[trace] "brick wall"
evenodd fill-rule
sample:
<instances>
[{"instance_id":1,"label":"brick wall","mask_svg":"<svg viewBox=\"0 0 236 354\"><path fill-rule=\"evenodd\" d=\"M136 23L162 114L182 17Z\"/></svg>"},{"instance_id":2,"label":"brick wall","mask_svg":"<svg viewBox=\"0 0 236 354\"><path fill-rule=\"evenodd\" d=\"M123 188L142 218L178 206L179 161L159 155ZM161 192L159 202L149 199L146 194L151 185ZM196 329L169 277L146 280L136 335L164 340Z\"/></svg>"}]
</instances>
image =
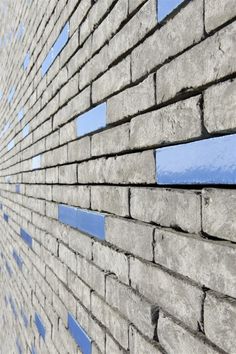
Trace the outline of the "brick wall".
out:
<instances>
[{"instance_id":1,"label":"brick wall","mask_svg":"<svg viewBox=\"0 0 236 354\"><path fill-rule=\"evenodd\" d=\"M0 0L0 185L0 353L111 354L197 354L236 353L236 224L235 220L236 194L234 187L236 182L236 6L233 0Z\"/></svg>"}]
</instances>

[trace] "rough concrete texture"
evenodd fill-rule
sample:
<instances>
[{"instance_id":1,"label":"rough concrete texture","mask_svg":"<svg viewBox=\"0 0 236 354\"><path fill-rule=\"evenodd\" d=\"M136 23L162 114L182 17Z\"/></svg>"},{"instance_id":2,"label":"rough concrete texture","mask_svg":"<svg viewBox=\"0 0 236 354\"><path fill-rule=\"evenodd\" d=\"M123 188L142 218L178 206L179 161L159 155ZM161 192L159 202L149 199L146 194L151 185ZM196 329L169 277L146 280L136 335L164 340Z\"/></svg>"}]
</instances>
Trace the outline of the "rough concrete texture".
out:
<instances>
[{"instance_id":1,"label":"rough concrete texture","mask_svg":"<svg viewBox=\"0 0 236 354\"><path fill-rule=\"evenodd\" d=\"M236 134L236 39L236 11L235 0L25 0L0 0L0 278L0 354L219 354L236 354L236 223L235 219L236 197L234 185L228 185L226 173L233 176L235 164L231 163L226 171L220 165L218 171L224 175L221 185L159 185L156 179L160 154L169 146L174 150L179 143L187 146L192 142ZM158 23L157 9L179 3L162 22ZM177 154L173 165L182 166Z\"/></svg>"}]
</instances>

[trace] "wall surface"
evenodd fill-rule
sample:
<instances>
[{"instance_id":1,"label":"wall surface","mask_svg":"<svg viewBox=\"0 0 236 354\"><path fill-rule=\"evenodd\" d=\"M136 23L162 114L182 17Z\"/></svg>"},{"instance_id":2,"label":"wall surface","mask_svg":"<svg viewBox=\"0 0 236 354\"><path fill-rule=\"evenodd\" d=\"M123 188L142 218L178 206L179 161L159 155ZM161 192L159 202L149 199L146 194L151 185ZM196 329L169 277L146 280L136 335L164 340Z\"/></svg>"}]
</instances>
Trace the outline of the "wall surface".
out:
<instances>
[{"instance_id":1,"label":"wall surface","mask_svg":"<svg viewBox=\"0 0 236 354\"><path fill-rule=\"evenodd\" d=\"M0 0L0 338L0 353L76 354L203 354L236 353L236 109L236 0Z\"/></svg>"}]
</instances>

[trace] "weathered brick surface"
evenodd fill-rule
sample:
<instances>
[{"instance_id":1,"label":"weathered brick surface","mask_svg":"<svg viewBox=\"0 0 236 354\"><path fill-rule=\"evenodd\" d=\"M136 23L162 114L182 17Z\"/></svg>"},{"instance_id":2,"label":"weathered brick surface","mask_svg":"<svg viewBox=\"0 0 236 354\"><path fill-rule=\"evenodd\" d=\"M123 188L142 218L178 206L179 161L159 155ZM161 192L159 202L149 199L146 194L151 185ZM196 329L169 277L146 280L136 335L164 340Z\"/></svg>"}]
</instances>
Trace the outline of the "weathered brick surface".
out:
<instances>
[{"instance_id":1,"label":"weathered brick surface","mask_svg":"<svg viewBox=\"0 0 236 354\"><path fill-rule=\"evenodd\" d=\"M236 223L234 213L236 202L236 198L235 191L230 190L226 189L204 189L203 192L202 211L203 209L203 231L209 235L214 236L218 238L227 240L236 241Z\"/></svg>"},{"instance_id":2,"label":"weathered brick surface","mask_svg":"<svg viewBox=\"0 0 236 354\"><path fill-rule=\"evenodd\" d=\"M234 0L206 0L176 1L154 0L39 0L0 0L0 285L0 353L75 354L81 353L100 354L235 354L236 304L235 256L236 252L235 195L235 159L236 105L235 56L236 8ZM159 176L170 177L191 159L192 167L180 173L192 176L193 183L160 182ZM219 184L204 182L195 186L195 175L200 174L203 181L217 160ZM231 139L232 147L227 144L218 155L209 143ZM172 160L167 153L186 148L186 155L176 154ZM192 158L192 152L208 160L199 169L200 157ZM206 151L193 150L203 139Z\"/></svg>"},{"instance_id":3,"label":"weathered brick surface","mask_svg":"<svg viewBox=\"0 0 236 354\"><path fill-rule=\"evenodd\" d=\"M205 23L207 32L211 31L227 22L235 17L236 13L235 7L232 1L228 0L221 0L223 1L218 0L214 1L215 0L206 0L205 3Z\"/></svg>"},{"instance_id":4,"label":"weathered brick surface","mask_svg":"<svg viewBox=\"0 0 236 354\"><path fill-rule=\"evenodd\" d=\"M174 56L201 39L203 35L203 0L195 0L185 8L172 19L169 20L167 24L156 31L135 49L132 54L132 79L135 80L154 69L156 67L164 63L169 58ZM191 26L191 31L187 33L185 29ZM178 31L175 30L178 25Z\"/></svg>"},{"instance_id":5,"label":"weathered brick surface","mask_svg":"<svg viewBox=\"0 0 236 354\"><path fill-rule=\"evenodd\" d=\"M227 81L219 85L215 85L206 90L204 96L204 123L206 128L209 133L213 133L225 131L235 130L235 104L236 80L231 81Z\"/></svg>"},{"instance_id":6,"label":"weathered brick surface","mask_svg":"<svg viewBox=\"0 0 236 354\"><path fill-rule=\"evenodd\" d=\"M201 303L203 294L201 290L189 283L170 274L159 267L149 263L145 263L137 259L131 259L130 264L130 270L131 286L136 289L153 303L159 306L169 313L170 313L182 320L196 330L198 326L198 322L200 322Z\"/></svg>"},{"instance_id":7,"label":"weathered brick surface","mask_svg":"<svg viewBox=\"0 0 236 354\"><path fill-rule=\"evenodd\" d=\"M202 285L228 295L234 297L236 293L234 272L235 264L235 258L236 248L234 244L223 242L211 241L189 235L173 233L172 231L156 230L156 236L155 261L160 264L170 269L186 276L198 282ZM194 247L194 255L192 256L192 250ZM220 267L223 262L224 268Z\"/></svg>"},{"instance_id":8,"label":"weathered brick surface","mask_svg":"<svg viewBox=\"0 0 236 354\"><path fill-rule=\"evenodd\" d=\"M205 319L204 324L205 331L206 335L211 341L215 343L224 350L229 353L234 353L236 346L235 339L233 334L235 330L236 326L236 300L213 292L208 292L206 298L204 306Z\"/></svg>"},{"instance_id":9,"label":"weathered brick surface","mask_svg":"<svg viewBox=\"0 0 236 354\"><path fill-rule=\"evenodd\" d=\"M201 136L202 129L200 103L200 97L198 96L174 104L146 114L133 118L130 125L130 145L134 148L142 148L188 140Z\"/></svg>"},{"instance_id":10,"label":"weathered brick surface","mask_svg":"<svg viewBox=\"0 0 236 354\"><path fill-rule=\"evenodd\" d=\"M131 216L135 219L141 220L147 222L154 222L159 225L167 227L180 228L185 231L197 233L200 232L201 227L200 206L201 201L199 195L194 192L186 190L179 190L159 188L131 188ZM168 208L168 213L165 212Z\"/></svg>"},{"instance_id":11,"label":"weathered brick surface","mask_svg":"<svg viewBox=\"0 0 236 354\"><path fill-rule=\"evenodd\" d=\"M160 336L160 341L161 345L165 348L168 353L181 353L185 354L189 353L189 348L193 348L194 353L209 354L216 354L221 352L216 349L212 348L212 346L205 342L204 338L199 337L189 332L184 328L166 316L161 314L158 324L158 332Z\"/></svg>"}]
</instances>

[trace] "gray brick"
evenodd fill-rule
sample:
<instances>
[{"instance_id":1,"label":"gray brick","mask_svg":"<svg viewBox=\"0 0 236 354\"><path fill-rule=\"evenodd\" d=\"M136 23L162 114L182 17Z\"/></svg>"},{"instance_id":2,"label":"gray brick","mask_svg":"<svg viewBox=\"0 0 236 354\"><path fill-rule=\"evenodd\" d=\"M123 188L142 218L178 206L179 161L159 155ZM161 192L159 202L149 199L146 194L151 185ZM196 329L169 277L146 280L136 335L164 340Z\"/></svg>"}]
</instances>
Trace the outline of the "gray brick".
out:
<instances>
[{"instance_id":1,"label":"gray brick","mask_svg":"<svg viewBox=\"0 0 236 354\"><path fill-rule=\"evenodd\" d=\"M63 146L58 148L47 152L41 156L41 168L51 166L55 166L59 164L62 164L67 162L67 146L65 145Z\"/></svg>"},{"instance_id":2,"label":"gray brick","mask_svg":"<svg viewBox=\"0 0 236 354\"><path fill-rule=\"evenodd\" d=\"M235 353L236 306L235 259L235 191L233 187L215 186L162 187L156 184L156 148L169 145L181 144L213 136L236 133L235 106L235 7L232 0L185 0L161 22L157 18L157 8L166 0L49 0L44 2L27 0L14 6L0 6L1 21L0 28L0 67L4 68L0 76L0 233L0 261L1 279L0 304L3 328L0 334L0 353L30 352L33 343L37 352L55 354L78 354L85 350L77 344L68 326L68 313L72 314L85 334L91 339L91 354L171 354ZM58 211L61 204L105 214L105 240L99 240L58 220ZM83 137L77 137L76 120L82 114L90 111L95 103L107 103L106 126ZM14 315L7 304L5 295L14 301L20 326L11 326ZM34 317L35 311L40 315L46 330L45 342L35 324ZM65 24L69 25L68 39L63 48L59 48L64 39L60 36ZM41 67L50 59L52 47L54 55L58 51L45 76ZM40 154L40 168L32 170L32 159ZM25 230L32 238L32 249L20 230ZM29 67L25 70L23 63L28 51L30 58ZM23 263L21 271L13 250L22 258ZM12 102L8 103L8 94L13 87L15 91ZM29 123L30 133L23 138L23 129ZM17 38L21 24L24 28L22 38ZM25 328L22 310L30 323ZM24 113L19 122L18 114L22 109ZM15 146L9 150L8 144L12 141ZM7 270L8 264L12 271L11 277ZM22 347L17 349L16 337Z\"/></svg>"},{"instance_id":3,"label":"gray brick","mask_svg":"<svg viewBox=\"0 0 236 354\"><path fill-rule=\"evenodd\" d=\"M46 183L58 183L59 181L59 171L58 167L55 167L51 168L47 168L46 171Z\"/></svg>"},{"instance_id":4,"label":"gray brick","mask_svg":"<svg viewBox=\"0 0 236 354\"><path fill-rule=\"evenodd\" d=\"M89 259L91 259L92 251L92 242L91 238L85 235L77 230L72 229L68 227L66 228L68 237L69 247L80 254L81 255L88 258Z\"/></svg>"},{"instance_id":5,"label":"gray brick","mask_svg":"<svg viewBox=\"0 0 236 354\"><path fill-rule=\"evenodd\" d=\"M145 152L133 154L124 155L115 157L111 157L107 159L102 158L82 163L78 165L78 182L81 183L113 183L113 184L117 183L121 184L132 183L138 184L136 183L155 183L155 164L154 155L153 151L145 151Z\"/></svg>"},{"instance_id":6,"label":"gray brick","mask_svg":"<svg viewBox=\"0 0 236 354\"><path fill-rule=\"evenodd\" d=\"M99 53L92 57L81 69L79 73L79 84L81 89L89 84L100 74L107 70L110 62L111 60L111 53L110 53L108 45L105 45L99 52Z\"/></svg>"},{"instance_id":7,"label":"gray brick","mask_svg":"<svg viewBox=\"0 0 236 354\"><path fill-rule=\"evenodd\" d=\"M157 305L189 326L196 331L201 319L201 308L203 293L201 289L188 282L168 273L159 267L150 263L146 263L134 258L130 258L130 272L131 286L138 291L142 295L149 299L150 302ZM174 249L174 242L173 247Z\"/></svg>"},{"instance_id":8,"label":"gray brick","mask_svg":"<svg viewBox=\"0 0 236 354\"><path fill-rule=\"evenodd\" d=\"M150 147L168 143L172 143L180 141L184 141L201 136L202 132L201 112L200 105L200 97L198 96L174 104L146 114L136 117L131 120L130 131L130 143L131 147L136 148Z\"/></svg>"},{"instance_id":9,"label":"gray brick","mask_svg":"<svg viewBox=\"0 0 236 354\"><path fill-rule=\"evenodd\" d=\"M130 354L142 353L149 354L160 354L164 353L159 345L153 341L154 342L151 342L146 339L138 332L136 328L132 326L130 329L130 337L129 335L130 341Z\"/></svg>"},{"instance_id":10,"label":"gray brick","mask_svg":"<svg viewBox=\"0 0 236 354\"><path fill-rule=\"evenodd\" d=\"M236 128L235 106L236 88L236 80L228 81L224 83L216 85L206 90L204 94L204 123L207 130L210 133L222 132L228 130L235 130Z\"/></svg>"},{"instance_id":11,"label":"gray brick","mask_svg":"<svg viewBox=\"0 0 236 354\"><path fill-rule=\"evenodd\" d=\"M199 195L193 191L158 188L131 188L131 216L135 219L141 220L147 222L154 222L159 225L167 227L176 227L188 232L200 233L201 227L201 200Z\"/></svg>"},{"instance_id":12,"label":"gray brick","mask_svg":"<svg viewBox=\"0 0 236 354\"><path fill-rule=\"evenodd\" d=\"M126 19L128 12L128 0L121 0L116 3L114 7L103 21L94 32L93 35L93 52L97 51L101 46L105 44L105 42L109 40L112 35L117 31L121 23Z\"/></svg>"},{"instance_id":13,"label":"gray brick","mask_svg":"<svg viewBox=\"0 0 236 354\"><path fill-rule=\"evenodd\" d=\"M71 164L73 165L68 165L60 166L59 169L59 183L64 184L73 184L77 183L77 165L75 164Z\"/></svg>"},{"instance_id":14,"label":"gray brick","mask_svg":"<svg viewBox=\"0 0 236 354\"><path fill-rule=\"evenodd\" d=\"M91 154L92 156L96 156L115 153L121 152L129 149L129 124L123 124L123 125L113 128L104 131L93 135L91 141Z\"/></svg>"},{"instance_id":15,"label":"gray brick","mask_svg":"<svg viewBox=\"0 0 236 354\"><path fill-rule=\"evenodd\" d=\"M114 0L105 0L101 7L101 3L95 2L94 4L87 15L84 22L82 24L80 30L80 42L83 43L84 41L91 33L96 27L98 23L103 17L109 8L114 2Z\"/></svg>"},{"instance_id":16,"label":"gray brick","mask_svg":"<svg viewBox=\"0 0 236 354\"><path fill-rule=\"evenodd\" d=\"M204 327L206 335L210 340L228 353L234 353L236 349L235 337L234 335L236 328L236 300L234 299L228 298L222 295L218 295L211 292L207 292L206 299L204 305Z\"/></svg>"},{"instance_id":17,"label":"gray brick","mask_svg":"<svg viewBox=\"0 0 236 354\"><path fill-rule=\"evenodd\" d=\"M144 0L129 0L129 13L131 13L143 3L146 1Z\"/></svg>"},{"instance_id":18,"label":"gray brick","mask_svg":"<svg viewBox=\"0 0 236 354\"><path fill-rule=\"evenodd\" d=\"M219 354L219 351L215 349L211 346L205 343L204 337L197 335L192 334L192 333L187 331L186 329L175 322L168 317L161 313L158 323L158 335L160 343L169 354L174 354L179 353L184 354L188 354L194 349L194 353L199 354Z\"/></svg>"},{"instance_id":19,"label":"gray brick","mask_svg":"<svg viewBox=\"0 0 236 354\"><path fill-rule=\"evenodd\" d=\"M120 345L114 340L113 339L112 337L107 334L106 337L106 353L120 354L124 354L128 352L127 351L122 349Z\"/></svg>"},{"instance_id":20,"label":"gray brick","mask_svg":"<svg viewBox=\"0 0 236 354\"><path fill-rule=\"evenodd\" d=\"M234 216L234 210L236 203L236 195L234 190L229 189L204 189L203 192L202 213L203 215L203 231L212 236L227 240L236 241L236 236L235 234L236 230L236 224Z\"/></svg>"},{"instance_id":21,"label":"gray brick","mask_svg":"<svg viewBox=\"0 0 236 354\"><path fill-rule=\"evenodd\" d=\"M91 208L98 211L107 212L122 216L129 216L129 192L128 188L124 187L108 186L91 186Z\"/></svg>"},{"instance_id":22,"label":"gray brick","mask_svg":"<svg viewBox=\"0 0 236 354\"><path fill-rule=\"evenodd\" d=\"M74 121L71 122L65 125L61 128L60 129L60 145L64 145L63 144L68 142L77 138L76 129L76 125Z\"/></svg>"},{"instance_id":23,"label":"gray brick","mask_svg":"<svg viewBox=\"0 0 236 354\"><path fill-rule=\"evenodd\" d=\"M129 50L143 38L147 33L153 29L157 22L156 17L156 0L148 0L141 8L134 17L131 18L125 26L123 26L121 30L110 40L109 45L110 50L111 54L111 61L115 60Z\"/></svg>"},{"instance_id":24,"label":"gray brick","mask_svg":"<svg viewBox=\"0 0 236 354\"><path fill-rule=\"evenodd\" d=\"M222 25L233 18L236 14L236 10L234 5L235 5L232 0L206 0L205 3L205 24L207 32L209 32Z\"/></svg>"},{"instance_id":25,"label":"gray brick","mask_svg":"<svg viewBox=\"0 0 236 354\"><path fill-rule=\"evenodd\" d=\"M186 48L199 41L203 35L203 0L195 0L191 2L176 15L171 19L169 19L166 25L157 30L134 50L132 54L132 78L134 81L147 73L170 58L186 49ZM191 31L186 31L186 28L191 28ZM137 4L137 1L132 0L133 3ZM175 30L178 26L178 31Z\"/></svg>"},{"instance_id":26,"label":"gray brick","mask_svg":"<svg viewBox=\"0 0 236 354\"><path fill-rule=\"evenodd\" d=\"M87 12L91 6L91 3L86 0L81 0L83 1L80 1L79 5L76 10L72 16L70 20L70 27L71 33L72 33L78 29L78 27L82 21Z\"/></svg>"},{"instance_id":27,"label":"gray brick","mask_svg":"<svg viewBox=\"0 0 236 354\"><path fill-rule=\"evenodd\" d=\"M200 87L231 74L235 71L236 67L234 59L233 60L236 45L234 40L235 36L236 28L235 22L215 34L214 36L207 39L202 42L188 51L184 53L174 60L160 68L157 72L156 78L157 96L157 103L167 102L166 101L185 91L191 91L196 88Z\"/></svg>"},{"instance_id":28,"label":"gray brick","mask_svg":"<svg viewBox=\"0 0 236 354\"><path fill-rule=\"evenodd\" d=\"M235 254L236 252L235 245L224 242L208 241L201 238L183 234L159 230L156 233L155 261L160 264L178 273L188 277L205 286L233 297L235 297L235 277L233 276L235 267ZM223 263L225 267L221 267ZM194 258L193 255L193 249L194 251Z\"/></svg>"},{"instance_id":29,"label":"gray brick","mask_svg":"<svg viewBox=\"0 0 236 354\"><path fill-rule=\"evenodd\" d=\"M90 204L90 195L89 188L86 186L68 186L66 187L67 193L63 193L64 191L64 187L59 185L54 185L53 188L53 199L55 202L72 205L73 206L78 206L84 208L89 208Z\"/></svg>"},{"instance_id":30,"label":"gray brick","mask_svg":"<svg viewBox=\"0 0 236 354\"><path fill-rule=\"evenodd\" d=\"M130 68L131 66L130 61L130 57L127 57L118 64L114 66L92 84L92 103L96 103L114 94L122 89L130 83L131 79Z\"/></svg>"},{"instance_id":31,"label":"gray brick","mask_svg":"<svg viewBox=\"0 0 236 354\"><path fill-rule=\"evenodd\" d=\"M75 297L79 299L84 305L87 309L90 309L90 295L91 289L74 273L69 270L68 273L68 286L70 290L71 290Z\"/></svg>"},{"instance_id":32,"label":"gray brick","mask_svg":"<svg viewBox=\"0 0 236 354\"><path fill-rule=\"evenodd\" d=\"M131 290L131 288L119 282L113 277L109 276L106 281L106 300L109 304L115 308L132 323L147 336L152 339L154 331L154 326L151 322L151 304Z\"/></svg>"},{"instance_id":33,"label":"gray brick","mask_svg":"<svg viewBox=\"0 0 236 354\"><path fill-rule=\"evenodd\" d=\"M150 76L141 83L122 92L108 100L107 105L107 123L113 123L119 121L127 117L138 113L147 109L151 107L155 104L154 89L154 80L152 76Z\"/></svg>"},{"instance_id":34,"label":"gray brick","mask_svg":"<svg viewBox=\"0 0 236 354\"><path fill-rule=\"evenodd\" d=\"M107 272L110 272L115 274L121 281L125 283L129 283L129 270L128 259L126 255L113 249L102 244L96 241L93 245L93 262L102 269ZM112 258L112 262L110 261Z\"/></svg>"},{"instance_id":35,"label":"gray brick","mask_svg":"<svg viewBox=\"0 0 236 354\"><path fill-rule=\"evenodd\" d=\"M76 260L76 256L74 252L73 252L68 248L62 244L60 244L59 247L59 257L62 261L64 263L73 271L76 272L76 266L77 268Z\"/></svg>"},{"instance_id":36,"label":"gray brick","mask_svg":"<svg viewBox=\"0 0 236 354\"><path fill-rule=\"evenodd\" d=\"M68 145L68 161L70 162L84 160L89 158L90 156L90 138L88 137L84 137L84 138L71 142Z\"/></svg>"},{"instance_id":37,"label":"gray brick","mask_svg":"<svg viewBox=\"0 0 236 354\"><path fill-rule=\"evenodd\" d=\"M78 80L78 75L76 75L68 81L65 86L63 86L60 92L60 106L64 105L71 97L75 96L78 92L79 83Z\"/></svg>"},{"instance_id":38,"label":"gray brick","mask_svg":"<svg viewBox=\"0 0 236 354\"><path fill-rule=\"evenodd\" d=\"M106 326L106 327L117 341L125 348L127 349L128 347L128 322L124 319L113 309L109 306L98 296L94 293L92 293L91 298L91 310L93 314L102 324Z\"/></svg>"},{"instance_id":39,"label":"gray brick","mask_svg":"<svg viewBox=\"0 0 236 354\"><path fill-rule=\"evenodd\" d=\"M92 289L90 290L96 290L96 291L99 295L104 296L105 292L105 272L101 271L94 263L90 262L84 258L79 256L77 256L77 273L80 278Z\"/></svg>"},{"instance_id":40,"label":"gray brick","mask_svg":"<svg viewBox=\"0 0 236 354\"><path fill-rule=\"evenodd\" d=\"M111 243L126 251L143 258L152 261L153 259L153 227L151 226L119 218L110 217L106 217L106 240Z\"/></svg>"}]
</instances>

